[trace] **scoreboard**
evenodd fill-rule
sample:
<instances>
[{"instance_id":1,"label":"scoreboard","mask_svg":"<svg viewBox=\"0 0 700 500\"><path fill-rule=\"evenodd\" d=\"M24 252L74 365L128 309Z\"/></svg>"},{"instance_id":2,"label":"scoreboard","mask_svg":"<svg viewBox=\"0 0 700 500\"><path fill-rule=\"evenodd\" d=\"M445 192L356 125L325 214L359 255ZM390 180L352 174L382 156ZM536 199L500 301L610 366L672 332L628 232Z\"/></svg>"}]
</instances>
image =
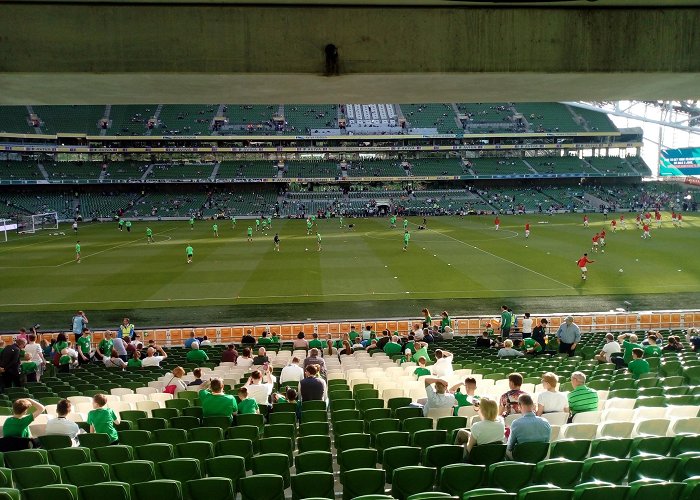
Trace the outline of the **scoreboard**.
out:
<instances>
[{"instance_id":1,"label":"scoreboard","mask_svg":"<svg viewBox=\"0 0 700 500\"><path fill-rule=\"evenodd\" d=\"M659 176L687 176L700 175L700 147L694 148L676 148L678 149L664 148L661 151L661 156L659 168Z\"/></svg>"}]
</instances>

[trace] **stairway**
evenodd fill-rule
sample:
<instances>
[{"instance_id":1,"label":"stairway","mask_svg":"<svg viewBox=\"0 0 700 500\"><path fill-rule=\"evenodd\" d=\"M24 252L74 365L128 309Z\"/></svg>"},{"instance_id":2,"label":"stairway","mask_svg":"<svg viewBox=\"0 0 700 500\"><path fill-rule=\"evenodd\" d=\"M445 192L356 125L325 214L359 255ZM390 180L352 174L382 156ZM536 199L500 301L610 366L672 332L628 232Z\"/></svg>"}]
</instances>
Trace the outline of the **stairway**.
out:
<instances>
[{"instance_id":1,"label":"stairway","mask_svg":"<svg viewBox=\"0 0 700 500\"><path fill-rule=\"evenodd\" d=\"M41 126L37 127L31 127L33 128L35 133L38 134L42 134L43 132L41 128ZM28 112L29 116L30 115L34 114L33 108L31 105L27 105L26 108Z\"/></svg>"}]
</instances>

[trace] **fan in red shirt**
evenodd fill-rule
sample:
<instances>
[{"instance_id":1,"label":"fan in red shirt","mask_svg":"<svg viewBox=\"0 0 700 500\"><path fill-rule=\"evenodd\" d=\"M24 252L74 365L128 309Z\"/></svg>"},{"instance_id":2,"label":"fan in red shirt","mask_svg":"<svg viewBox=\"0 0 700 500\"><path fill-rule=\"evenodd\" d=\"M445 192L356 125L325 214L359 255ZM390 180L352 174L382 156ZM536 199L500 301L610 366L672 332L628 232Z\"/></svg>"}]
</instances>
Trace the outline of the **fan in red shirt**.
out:
<instances>
[{"instance_id":1,"label":"fan in red shirt","mask_svg":"<svg viewBox=\"0 0 700 500\"><path fill-rule=\"evenodd\" d=\"M592 241L592 250L596 252L598 252L599 243L599 239L600 237L599 233L597 233L593 236Z\"/></svg>"},{"instance_id":2,"label":"fan in red shirt","mask_svg":"<svg viewBox=\"0 0 700 500\"><path fill-rule=\"evenodd\" d=\"M529 238L530 230L530 226L529 222L525 224L525 237L528 238Z\"/></svg>"},{"instance_id":3,"label":"fan in red shirt","mask_svg":"<svg viewBox=\"0 0 700 500\"><path fill-rule=\"evenodd\" d=\"M495 227L495 230L498 230L500 225L500 220L498 216L495 219L494 223Z\"/></svg>"},{"instance_id":4,"label":"fan in red shirt","mask_svg":"<svg viewBox=\"0 0 700 500\"><path fill-rule=\"evenodd\" d=\"M585 280L587 279L587 269L586 264L596 262L588 259L587 253L584 253L583 255L577 262L578 267L580 268L582 279Z\"/></svg>"},{"instance_id":5,"label":"fan in red shirt","mask_svg":"<svg viewBox=\"0 0 700 500\"><path fill-rule=\"evenodd\" d=\"M649 230L649 224L645 222L643 226L643 230L642 239L646 239L651 237Z\"/></svg>"},{"instance_id":6,"label":"fan in red shirt","mask_svg":"<svg viewBox=\"0 0 700 500\"><path fill-rule=\"evenodd\" d=\"M589 227L589 217L586 215L584 215L583 219L583 223L584 227Z\"/></svg>"}]
</instances>

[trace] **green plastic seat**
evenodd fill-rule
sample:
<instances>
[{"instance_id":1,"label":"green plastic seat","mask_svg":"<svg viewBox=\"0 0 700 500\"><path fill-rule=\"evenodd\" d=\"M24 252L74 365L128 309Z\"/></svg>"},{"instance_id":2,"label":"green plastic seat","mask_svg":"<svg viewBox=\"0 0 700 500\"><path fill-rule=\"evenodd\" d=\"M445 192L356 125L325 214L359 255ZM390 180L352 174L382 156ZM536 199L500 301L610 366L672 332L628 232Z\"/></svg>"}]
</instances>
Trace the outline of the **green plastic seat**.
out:
<instances>
[{"instance_id":1,"label":"green plastic seat","mask_svg":"<svg viewBox=\"0 0 700 500\"><path fill-rule=\"evenodd\" d=\"M423 465L436 468L439 475L442 468L447 465L463 463L464 455L464 447L462 446L445 444L440 444L427 447L424 451L422 463Z\"/></svg>"},{"instance_id":2,"label":"green plastic seat","mask_svg":"<svg viewBox=\"0 0 700 500\"><path fill-rule=\"evenodd\" d=\"M368 448L371 444L371 437L369 434L359 433L350 433L336 436L335 445L339 453L347 449L356 448Z\"/></svg>"},{"instance_id":3,"label":"green plastic seat","mask_svg":"<svg viewBox=\"0 0 700 500\"><path fill-rule=\"evenodd\" d=\"M235 489L231 479L224 477L208 477L208 478L189 480L184 483L185 497L194 500L234 500L235 496Z\"/></svg>"},{"instance_id":4,"label":"green plastic seat","mask_svg":"<svg viewBox=\"0 0 700 500\"><path fill-rule=\"evenodd\" d=\"M406 500L459 500L459 498L448 494L443 492L432 491L430 492L426 492L413 494L408 496Z\"/></svg>"},{"instance_id":5,"label":"green plastic seat","mask_svg":"<svg viewBox=\"0 0 700 500\"><path fill-rule=\"evenodd\" d=\"M81 447L85 447L91 449L102 447L109 446L111 442L109 435L104 433L93 433L87 434L78 434L77 438Z\"/></svg>"},{"instance_id":6,"label":"green plastic seat","mask_svg":"<svg viewBox=\"0 0 700 500\"><path fill-rule=\"evenodd\" d=\"M188 442L188 433L183 429L169 428L167 429L158 429L152 433L152 439L153 443L168 443L174 446L178 444Z\"/></svg>"},{"instance_id":7,"label":"green plastic seat","mask_svg":"<svg viewBox=\"0 0 700 500\"><path fill-rule=\"evenodd\" d=\"M229 439L240 439L238 438L248 439L256 443L260 436L260 432L258 426L248 425L237 425L237 426L228 428L226 432L226 438Z\"/></svg>"},{"instance_id":8,"label":"green plastic seat","mask_svg":"<svg viewBox=\"0 0 700 500\"><path fill-rule=\"evenodd\" d=\"M393 471L398 468L409 466L414 466L419 465L422 452L420 448L407 446L399 446L386 449L383 451L382 460L382 467L386 472L386 478L389 483L391 483L393 479Z\"/></svg>"},{"instance_id":9,"label":"green plastic seat","mask_svg":"<svg viewBox=\"0 0 700 500\"><path fill-rule=\"evenodd\" d=\"M335 436L341 436L347 434L355 434L364 433L364 422L361 420L344 420L334 424L334 432Z\"/></svg>"},{"instance_id":10,"label":"green plastic seat","mask_svg":"<svg viewBox=\"0 0 700 500\"><path fill-rule=\"evenodd\" d=\"M211 416L205 417L197 415L189 415L183 414L183 416L192 416L201 419L203 427L219 427L224 433L231 425L232 421L229 417L223 416ZM183 410L183 413L189 411L196 408L201 408L199 407L193 407L187 410Z\"/></svg>"},{"instance_id":11,"label":"green plastic seat","mask_svg":"<svg viewBox=\"0 0 700 500\"><path fill-rule=\"evenodd\" d=\"M338 459L341 474L347 471L362 468L375 468L378 461L378 453L376 449L372 448L352 448L354 449L345 450L338 455Z\"/></svg>"},{"instance_id":12,"label":"green plastic seat","mask_svg":"<svg viewBox=\"0 0 700 500\"><path fill-rule=\"evenodd\" d=\"M219 441L216 446L216 456L231 455L243 458L245 462L246 469L250 469L250 460L254 453L253 441L249 439L224 439L226 440Z\"/></svg>"},{"instance_id":13,"label":"green plastic seat","mask_svg":"<svg viewBox=\"0 0 700 500\"><path fill-rule=\"evenodd\" d=\"M10 487L0 487L0 499L5 500L20 500L20 490ZM76 494L75 500L77 500L77 492Z\"/></svg>"},{"instance_id":14,"label":"green plastic seat","mask_svg":"<svg viewBox=\"0 0 700 500\"><path fill-rule=\"evenodd\" d=\"M391 495L398 500L403 500L413 494L431 490L435 482L436 476L436 469L432 467L418 466L405 466L394 469L393 473Z\"/></svg>"},{"instance_id":15,"label":"green plastic seat","mask_svg":"<svg viewBox=\"0 0 700 500\"><path fill-rule=\"evenodd\" d=\"M433 429L429 430L420 430L415 432L411 437L411 446L417 446L424 450L431 446L446 443L447 437L447 430L442 430Z\"/></svg>"},{"instance_id":16,"label":"green plastic seat","mask_svg":"<svg viewBox=\"0 0 700 500\"><path fill-rule=\"evenodd\" d=\"M302 437L314 435L329 435L330 431L330 427L328 422L308 422L310 423L300 424L298 428L298 434ZM269 416L272 417L273 413ZM284 415L289 415L287 414L281 414Z\"/></svg>"},{"instance_id":17,"label":"green plastic seat","mask_svg":"<svg viewBox=\"0 0 700 500\"><path fill-rule=\"evenodd\" d=\"M192 406L190 401L185 399L171 399L165 401L165 408L172 408L176 409L181 412L185 409Z\"/></svg>"},{"instance_id":18,"label":"green plastic seat","mask_svg":"<svg viewBox=\"0 0 700 500\"><path fill-rule=\"evenodd\" d=\"M467 427L467 418L459 416L448 416L439 418L435 427L437 431L438 430L445 430L449 436L452 432L452 431L463 428Z\"/></svg>"},{"instance_id":19,"label":"green plastic seat","mask_svg":"<svg viewBox=\"0 0 700 500\"><path fill-rule=\"evenodd\" d=\"M177 444L175 448L178 457L185 458L194 458L199 460L200 464L204 464L207 459L214 457L214 445L207 441L188 441L190 442Z\"/></svg>"},{"instance_id":20,"label":"green plastic seat","mask_svg":"<svg viewBox=\"0 0 700 500\"><path fill-rule=\"evenodd\" d=\"M461 463L456 463L443 466L439 474L439 489L444 492L461 497L466 492L478 488L483 482L486 471L485 465L477 465Z\"/></svg>"},{"instance_id":21,"label":"green plastic seat","mask_svg":"<svg viewBox=\"0 0 700 500\"><path fill-rule=\"evenodd\" d=\"M512 451L513 459L516 461L535 464L545 459L549 452L549 443L535 442L530 442L528 443L522 443L515 445Z\"/></svg>"},{"instance_id":22,"label":"green plastic seat","mask_svg":"<svg viewBox=\"0 0 700 500\"><path fill-rule=\"evenodd\" d=\"M154 418L163 418L167 420L180 416L180 410L173 408L156 408L151 410L151 416Z\"/></svg>"},{"instance_id":23,"label":"green plastic seat","mask_svg":"<svg viewBox=\"0 0 700 500\"><path fill-rule=\"evenodd\" d=\"M394 417L402 421L408 418L423 417L423 412L422 408L416 407L407 406L405 407L400 407L393 411Z\"/></svg>"},{"instance_id":24,"label":"green plastic seat","mask_svg":"<svg viewBox=\"0 0 700 500\"><path fill-rule=\"evenodd\" d=\"M220 427L195 427L188 432L189 440L194 441L205 441L214 444L223 439L224 436L223 431Z\"/></svg>"},{"instance_id":25,"label":"green plastic seat","mask_svg":"<svg viewBox=\"0 0 700 500\"><path fill-rule=\"evenodd\" d=\"M0 488L12 488L13 486L12 470L4 467L0 467ZM1 459L0 463L2 463Z\"/></svg>"},{"instance_id":26,"label":"green plastic seat","mask_svg":"<svg viewBox=\"0 0 700 500\"><path fill-rule=\"evenodd\" d=\"M581 481L586 482L605 482L615 484L620 484L627 477L631 464L631 460L627 459L621 459L602 456L604 457L592 457L584 460L581 477Z\"/></svg>"},{"instance_id":27,"label":"green plastic seat","mask_svg":"<svg viewBox=\"0 0 700 500\"><path fill-rule=\"evenodd\" d=\"M289 473L290 463L286 454L278 453L268 453L254 456L252 459L252 469L253 475L268 474L275 474L281 476L284 482L284 488L288 488L290 485L290 471Z\"/></svg>"},{"instance_id":28,"label":"green plastic seat","mask_svg":"<svg viewBox=\"0 0 700 500\"><path fill-rule=\"evenodd\" d=\"M296 474L291 477L291 483L292 499L295 500L307 498L321 498L334 499L334 477L332 472L304 472Z\"/></svg>"},{"instance_id":29,"label":"green plastic seat","mask_svg":"<svg viewBox=\"0 0 700 500\"><path fill-rule=\"evenodd\" d=\"M125 462L133 459L133 448L130 446L123 445L115 445L103 447L93 448L92 451L94 457L97 462L105 463L109 465Z\"/></svg>"},{"instance_id":30,"label":"green plastic seat","mask_svg":"<svg viewBox=\"0 0 700 500\"><path fill-rule=\"evenodd\" d=\"M658 479L666 481L670 481L674 478L676 469L680 462L680 459L676 457L667 457L640 455L632 458L628 478L629 482L641 479Z\"/></svg>"},{"instance_id":31,"label":"green plastic seat","mask_svg":"<svg viewBox=\"0 0 700 500\"><path fill-rule=\"evenodd\" d=\"M294 449L294 440L286 437L270 437L260 439L258 442L260 453L283 453L287 455L291 464L292 460L292 456Z\"/></svg>"},{"instance_id":32,"label":"green plastic seat","mask_svg":"<svg viewBox=\"0 0 700 500\"><path fill-rule=\"evenodd\" d=\"M28 449L26 450L6 452L3 454L6 466L11 469L26 467L31 467L37 465L48 465L48 454L46 450L40 449Z\"/></svg>"},{"instance_id":33,"label":"green plastic seat","mask_svg":"<svg viewBox=\"0 0 700 500\"><path fill-rule=\"evenodd\" d=\"M582 483L575 486L574 491L573 500L599 500L603 499L608 500L626 500L627 495L629 488L628 486L615 485L607 483Z\"/></svg>"},{"instance_id":34,"label":"green plastic seat","mask_svg":"<svg viewBox=\"0 0 700 500\"><path fill-rule=\"evenodd\" d=\"M374 445L380 456L385 449L401 446L408 446L410 436L408 432L392 431L382 432L376 435L374 439Z\"/></svg>"},{"instance_id":35,"label":"green plastic seat","mask_svg":"<svg viewBox=\"0 0 700 500\"><path fill-rule=\"evenodd\" d=\"M34 488L29 488L22 491L22 495L25 500L45 500L50 498L52 500L79 500L78 488L74 485L64 484L56 484ZM12 500L19 500L19 495L16 497L12 496ZM11 489L2 489L0 492L9 490ZM19 490L16 490L19 494Z\"/></svg>"},{"instance_id":36,"label":"green plastic seat","mask_svg":"<svg viewBox=\"0 0 700 500\"><path fill-rule=\"evenodd\" d=\"M166 498L169 500L183 500L183 494L181 482L176 480L162 479L156 479L158 480L139 483L132 485L132 500L152 500L155 498Z\"/></svg>"},{"instance_id":37,"label":"green plastic seat","mask_svg":"<svg viewBox=\"0 0 700 500\"><path fill-rule=\"evenodd\" d=\"M676 469L675 481L680 481L697 476L700 476L700 452L687 452L676 456L680 461Z\"/></svg>"},{"instance_id":38,"label":"green plastic seat","mask_svg":"<svg viewBox=\"0 0 700 500\"><path fill-rule=\"evenodd\" d=\"M174 448L172 445L165 443L154 443L140 446L134 448L135 457L140 460L145 460L153 462L155 464L174 458Z\"/></svg>"},{"instance_id":39,"label":"green plastic seat","mask_svg":"<svg viewBox=\"0 0 700 500\"><path fill-rule=\"evenodd\" d=\"M184 430L188 432L200 426L201 424L199 418L192 416L184 416L173 417L169 421L170 428L180 429ZM163 429L167 428L167 425L160 427L160 422L158 428ZM165 419L157 419L166 422ZM142 428L140 423L138 428ZM158 429L156 429L148 429L154 431Z\"/></svg>"},{"instance_id":40,"label":"green plastic seat","mask_svg":"<svg viewBox=\"0 0 700 500\"><path fill-rule=\"evenodd\" d=\"M688 478L683 481L685 488L682 496L682 500L696 500L700 499L700 476L693 476L695 477Z\"/></svg>"},{"instance_id":41,"label":"green plastic seat","mask_svg":"<svg viewBox=\"0 0 700 500\"><path fill-rule=\"evenodd\" d=\"M629 487L628 500L657 500L662 498L667 499L675 499L680 498L685 488L685 484L677 482L659 481L651 479L644 479L634 481L629 483Z\"/></svg>"},{"instance_id":42,"label":"green plastic seat","mask_svg":"<svg viewBox=\"0 0 700 500\"><path fill-rule=\"evenodd\" d=\"M50 464L57 465L62 468L68 466L81 464L91 461L91 454L89 449L84 447L74 447L70 448L64 448L49 450L48 453L48 459Z\"/></svg>"},{"instance_id":43,"label":"green plastic seat","mask_svg":"<svg viewBox=\"0 0 700 500\"><path fill-rule=\"evenodd\" d=\"M281 424L285 424L296 425L297 419L296 414L292 412L279 412L275 411L277 412L270 413L268 419L270 425ZM316 423L306 423L307 426Z\"/></svg>"},{"instance_id":44,"label":"green plastic seat","mask_svg":"<svg viewBox=\"0 0 700 500\"><path fill-rule=\"evenodd\" d=\"M31 467L19 468L13 469L12 474L14 481L14 486L21 490L28 488L32 488L45 486L53 484L61 483L61 476L60 467L53 465L37 465Z\"/></svg>"},{"instance_id":45,"label":"green plastic seat","mask_svg":"<svg viewBox=\"0 0 700 500\"><path fill-rule=\"evenodd\" d=\"M563 458L555 458L538 462L535 467L534 482L538 484L552 484L561 488L572 488L579 482L583 466L583 462L579 461L573 461Z\"/></svg>"},{"instance_id":46,"label":"green plastic seat","mask_svg":"<svg viewBox=\"0 0 700 500\"><path fill-rule=\"evenodd\" d=\"M295 468L297 473L308 472L333 472L333 460L332 453L328 451L314 450L311 451L301 452L294 457Z\"/></svg>"},{"instance_id":47,"label":"green plastic seat","mask_svg":"<svg viewBox=\"0 0 700 500\"><path fill-rule=\"evenodd\" d=\"M257 475L245 477L240 479L239 484L242 500L284 500L284 482L282 476L275 474L259 474Z\"/></svg>"},{"instance_id":48,"label":"green plastic seat","mask_svg":"<svg viewBox=\"0 0 700 500\"><path fill-rule=\"evenodd\" d=\"M523 487L518 493L518 500L571 500L574 492L573 489L562 489L552 485L532 485L534 486Z\"/></svg>"},{"instance_id":49,"label":"green plastic seat","mask_svg":"<svg viewBox=\"0 0 700 500\"><path fill-rule=\"evenodd\" d=\"M591 443L591 440L585 440L573 439L571 440L561 440L550 443L550 458L564 458L576 461L583 461L588 455Z\"/></svg>"},{"instance_id":50,"label":"green plastic seat","mask_svg":"<svg viewBox=\"0 0 700 500\"><path fill-rule=\"evenodd\" d=\"M361 420L359 410L342 409L344 410L337 410L331 412L331 421L334 425L345 420ZM320 421L326 421L324 420L317 420Z\"/></svg>"},{"instance_id":51,"label":"green plastic seat","mask_svg":"<svg viewBox=\"0 0 700 500\"><path fill-rule=\"evenodd\" d=\"M47 450L63 448L67 448L71 447L73 443L71 438L66 435L45 435L37 437L43 449Z\"/></svg>"},{"instance_id":52,"label":"green plastic seat","mask_svg":"<svg viewBox=\"0 0 700 500\"><path fill-rule=\"evenodd\" d=\"M591 447L590 454L592 457L602 455L617 458L625 458L629 456L633 440L630 438L604 438L600 439L596 439L591 442Z\"/></svg>"},{"instance_id":53,"label":"green plastic seat","mask_svg":"<svg viewBox=\"0 0 700 500\"><path fill-rule=\"evenodd\" d=\"M485 444L473 447L468 457L468 462L473 464L489 466L494 463L500 462L504 460L506 451L506 444Z\"/></svg>"},{"instance_id":54,"label":"green plastic seat","mask_svg":"<svg viewBox=\"0 0 700 500\"><path fill-rule=\"evenodd\" d=\"M349 470L342 474L340 480L343 487L343 500L350 500L369 495L382 495L384 492L384 488L386 480L386 470L370 468L366 469L359 469Z\"/></svg>"},{"instance_id":55,"label":"green plastic seat","mask_svg":"<svg viewBox=\"0 0 700 500\"><path fill-rule=\"evenodd\" d=\"M269 424L264 427L263 437L283 437L287 438L294 439L296 435L296 424Z\"/></svg>"},{"instance_id":56,"label":"green plastic seat","mask_svg":"<svg viewBox=\"0 0 700 500\"><path fill-rule=\"evenodd\" d=\"M401 421L401 430L408 432L412 435L416 432L422 430L433 430L433 420L432 418L420 416L421 417L412 417L406 418Z\"/></svg>"},{"instance_id":57,"label":"green plastic seat","mask_svg":"<svg viewBox=\"0 0 700 500\"><path fill-rule=\"evenodd\" d=\"M317 410L326 411L326 403L323 401L302 401L302 415L304 411Z\"/></svg>"},{"instance_id":58,"label":"green plastic seat","mask_svg":"<svg viewBox=\"0 0 700 500\"><path fill-rule=\"evenodd\" d=\"M109 465L104 463L93 462L83 464L75 465L63 468L62 472L65 478L65 482L72 484L79 487L103 483L110 480Z\"/></svg>"},{"instance_id":59,"label":"green plastic seat","mask_svg":"<svg viewBox=\"0 0 700 500\"><path fill-rule=\"evenodd\" d=\"M492 464L488 468L488 483L490 487L501 488L509 492L516 492L530 483L536 465L522 462L501 462Z\"/></svg>"},{"instance_id":60,"label":"green plastic seat","mask_svg":"<svg viewBox=\"0 0 700 500\"><path fill-rule=\"evenodd\" d=\"M112 481L99 484L83 486L79 488L79 495L82 500L131 500L131 489L130 484L124 482Z\"/></svg>"},{"instance_id":61,"label":"green plastic seat","mask_svg":"<svg viewBox=\"0 0 700 500\"><path fill-rule=\"evenodd\" d=\"M119 432L119 443L123 445L134 446L139 446L151 443L152 437L151 432L143 430L126 430Z\"/></svg>"},{"instance_id":62,"label":"green plastic seat","mask_svg":"<svg viewBox=\"0 0 700 500\"><path fill-rule=\"evenodd\" d=\"M246 476L246 465L243 457L228 455L211 458L206 461L205 468L209 477L223 477L231 479L234 496L238 489L238 483L240 479Z\"/></svg>"},{"instance_id":63,"label":"green plastic seat","mask_svg":"<svg viewBox=\"0 0 700 500\"><path fill-rule=\"evenodd\" d=\"M634 456L642 454L648 454L665 456L670 453L672 447L674 442L674 437L662 436L642 436L633 439L630 448L630 455Z\"/></svg>"},{"instance_id":64,"label":"green plastic seat","mask_svg":"<svg viewBox=\"0 0 700 500\"><path fill-rule=\"evenodd\" d=\"M165 479L170 479L177 480L182 482L194 479L198 479L202 477L202 471L200 461L194 458L177 458L160 462L158 465L159 477Z\"/></svg>"},{"instance_id":65,"label":"green plastic seat","mask_svg":"<svg viewBox=\"0 0 700 500\"><path fill-rule=\"evenodd\" d=\"M462 500L469 500L473 498L477 498L480 500L515 500L517 494L507 492L499 488L481 488L465 492L462 497Z\"/></svg>"},{"instance_id":66,"label":"green plastic seat","mask_svg":"<svg viewBox=\"0 0 700 500\"><path fill-rule=\"evenodd\" d=\"M117 463L112 465L112 479L129 484L134 484L142 482L151 481L156 479L155 467L153 462L144 460L134 460L122 463Z\"/></svg>"}]
</instances>

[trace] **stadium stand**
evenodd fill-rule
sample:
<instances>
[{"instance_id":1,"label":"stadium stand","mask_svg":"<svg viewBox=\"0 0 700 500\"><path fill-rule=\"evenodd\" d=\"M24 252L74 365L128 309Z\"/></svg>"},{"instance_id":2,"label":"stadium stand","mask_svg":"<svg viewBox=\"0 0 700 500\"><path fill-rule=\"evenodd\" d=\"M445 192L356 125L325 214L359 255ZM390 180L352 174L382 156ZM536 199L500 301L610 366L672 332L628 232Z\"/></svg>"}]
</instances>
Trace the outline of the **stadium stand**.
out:
<instances>
[{"instance_id":1,"label":"stadium stand","mask_svg":"<svg viewBox=\"0 0 700 500\"><path fill-rule=\"evenodd\" d=\"M42 193L41 197L35 194L19 193L2 193L0 198L3 202L3 208L8 214L19 213L25 213L34 214L50 212L57 212L60 218L67 219L71 219L75 216L74 197L69 193L54 194L52 193Z\"/></svg>"},{"instance_id":2,"label":"stadium stand","mask_svg":"<svg viewBox=\"0 0 700 500\"><path fill-rule=\"evenodd\" d=\"M340 177L341 173L338 163L334 161L287 161L285 164L285 177L292 178L300 178L304 177L315 178L336 178Z\"/></svg>"},{"instance_id":3,"label":"stadium stand","mask_svg":"<svg viewBox=\"0 0 700 500\"><path fill-rule=\"evenodd\" d=\"M221 133L226 134L236 134L245 133L253 135L257 134L260 135L277 134L279 128L280 133L284 128L276 127L273 121L273 116L278 115L279 105L251 105L229 104L224 106L224 115L228 120L228 124L220 129Z\"/></svg>"},{"instance_id":4,"label":"stadium stand","mask_svg":"<svg viewBox=\"0 0 700 500\"><path fill-rule=\"evenodd\" d=\"M422 158L409 161L410 165L411 175L416 176L457 176L465 174L465 169L460 158Z\"/></svg>"},{"instance_id":5,"label":"stadium stand","mask_svg":"<svg viewBox=\"0 0 700 500\"><path fill-rule=\"evenodd\" d=\"M433 129L442 134L449 134L461 132L461 127L458 122L452 104L401 104L400 106L403 116L410 124L410 128L417 129Z\"/></svg>"},{"instance_id":6,"label":"stadium stand","mask_svg":"<svg viewBox=\"0 0 700 500\"><path fill-rule=\"evenodd\" d=\"M23 181L32 181L45 180L42 174L35 164L29 162L15 161L0 161L0 183L9 183Z\"/></svg>"},{"instance_id":7,"label":"stadium stand","mask_svg":"<svg viewBox=\"0 0 700 500\"><path fill-rule=\"evenodd\" d=\"M523 174L530 175L535 173L522 159L516 158L494 158L480 157L482 158L469 159L471 166L468 168L477 176L502 176L516 174Z\"/></svg>"},{"instance_id":8,"label":"stadium stand","mask_svg":"<svg viewBox=\"0 0 700 500\"><path fill-rule=\"evenodd\" d=\"M198 164L194 165L188 164L154 164L150 173L147 179L178 179L201 180L207 180L211 178L214 168L214 164Z\"/></svg>"},{"instance_id":9,"label":"stadium stand","mask_svg":"<svg viewBox=\"0 0 700 500\"><path fill-rule=\"evenodd\" d=\"M254 160L252 161L221 161L217 174L217 180L240 178L274 178L278 176L278 167L275 162Z\"/></svg>"},{"instance_id":10,"label":"stadium stand","mask_svg":"<svg viewBox=\"0 0 700 500\"><path fill-rule=\"evenodd\" d=\"M41 121L41 129L43 134L52 134L65 133L95 135L99 132L99 121L104 117L105 106L33 106L34 112Z\"/></svg>"},{"instance_id":11,"label":"stadium stand","mask_svg":"<svg viewBox=\"0 0 700 500\"><path fill-rule=\"evenodd\" d=\"M222 214L227 217L233 216L250 215L271 214L275 212L277 200L277 195L275 191L262 189L256 189L256 190L242 189L214 192L205 205L203 215L208 216L213 216L217 214Z\"/></svg>"},{"instance_id":12,"label":"stadium stand","mask_svg":"<svg viewBox=\"0 0 700 500\"><path fill-rule=\"evenodd\" d=\"M121 210L125 211L130 207L134 205L139 197L137 193L112 193L105 192L99 193L81 194L79 200L79 212L83 220L94 219L110 219Z\"/></svg>"},{"instance_id":13,"label":"stadium stand","mask_svg":"<svg viewBox=\"0 0 700 500\"><path fill-rule=\"evenodd\" d=\"M580 132L585 131L584 125L576 123L576 122L571 110L568 106L558 103L517 103L514 108L525 117L523 118L529 123L531 132Z\"/></svg>"},{"instance_id":14,"label":"stadium stand","mask_svg":"<svg viewBox=\"0 0 700 500\"><path fill-rule=\"evenodd\" d=\"M111 106L109 121L110 119L109 135L131 135L142 136L147 134L149 120L154 118L158 105L154 104L146 105L121 105Z\"/></svg>"},{"instance_id":15,"label":"stadium stand","mask_svg":"<svg viewBox=\"0 0 700 500\"><path fill-rule=\"evenodd\" d=\"M400 162L389 160L361 160L357 161L353 160L352 162L347 164L347 175L350 177L392 177L407 176L406 171Z\"/></svg>"},{"instance_id":16,"label":"stadium stand","mask_svg":"<svg viewBox=\"0 0 700 500\"><path fill-rule=\"evenodd\" d=\"M0 132L24 134L31 134L35 133L34 127L30 124L29 117L29 113L26 106L0 106Z\"/></svg>"},{"instance_id":17,"label":"stadium stand","mask_svg":"<svg viewBox=\"0 0 700 500\"><path fill-rule=\"evenodd\" d=\"M51 164L41 164L47 173L50 182L65 183L77 182L83 180L91 180L96 181L102 176L102 164L98 162L58 162Z\"/></svg>"},{"instance_id":18,"label":"stadium stand","mask_svg":"<svg viewBox=\"0 0 700 500\"><path fill-rule=\"evenodd\" d=\"M604 113L586 109L573 107L572 110L578 115L584 119L588 130L594 132L615 132L617 129L608 116Z\"/></svg>"},{"instance_id":19,"label":"stadium stand","mask_svg":"<svg viewBox=\"0 0 700 500\"><path fill-rule=\"evenodd\" d=\"M338 107L334 105L317 105L311 106L290 104L284 106L284 117L287 124L287 131L294 133L310 133L316 129L337 129L338 125Z\"/></svg>"},{"instance_id":20,"label":"stadium stand","mask_svg":"<svg viewBox=\"0 0 700 500\"><path fill-rule=\"evenodd\" d=\"M145 163L134 163L126 161L119 162L114 162L106 163L107 167L105 170L104 178L115 181L137 181L142 179L148 169L149 165Z\"/></svg>"},{"instance_id":21,"label":"stadium stand","mask_svg":"<svg viewBox=\"0 0 700 500\"><path fill-rule=\"evenodd\" d=\"M186 217L198 213L204 205L208 197L207 194L190 192L184 193L172 193L150 192L139 198L135 204L127 210L126 215L128 217L150 216L155 217Z\"/></svg>"},{"instance_id":22,"label":"stadium stand","mask_svg":"<svg viewBox=\"0 0 700 500\"><path fill-rule=\"evenodd\" d=\"M219 105L163 105L158 116L158 133L165 135L211 135L211 130L215 113Z\"/></svg>"}]
</instances>

